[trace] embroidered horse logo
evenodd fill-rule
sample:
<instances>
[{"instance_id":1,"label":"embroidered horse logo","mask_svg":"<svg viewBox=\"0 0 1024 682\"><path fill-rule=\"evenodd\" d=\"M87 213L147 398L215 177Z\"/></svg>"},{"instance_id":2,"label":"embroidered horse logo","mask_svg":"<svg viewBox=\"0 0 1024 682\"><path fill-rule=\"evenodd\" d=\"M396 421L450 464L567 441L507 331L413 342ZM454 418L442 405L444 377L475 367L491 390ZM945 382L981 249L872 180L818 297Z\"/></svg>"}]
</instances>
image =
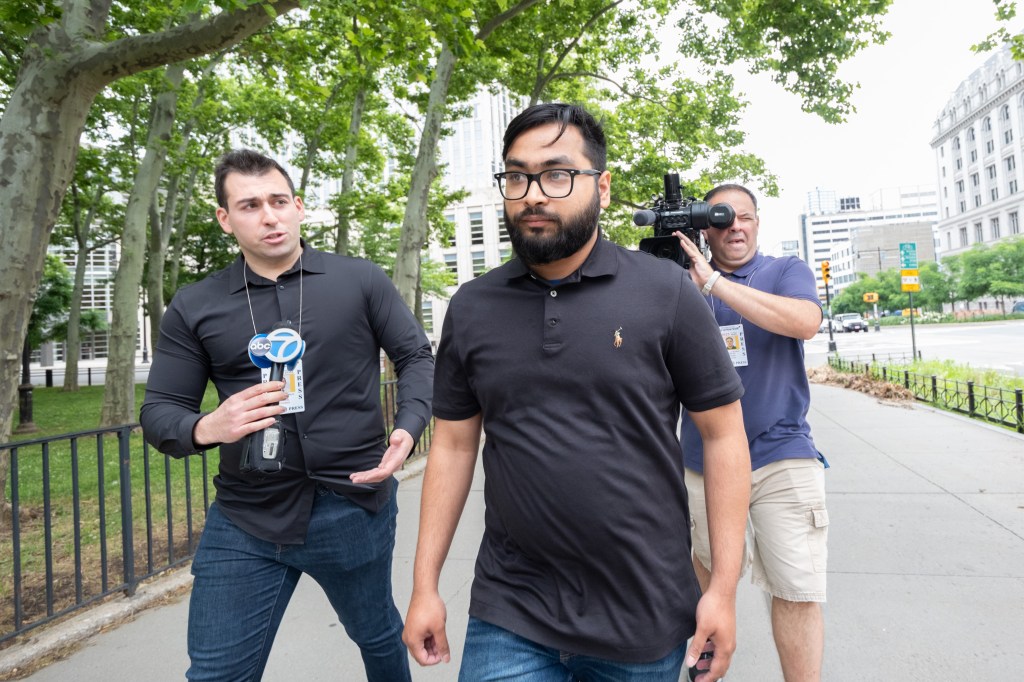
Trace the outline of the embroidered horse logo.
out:
<instances>
[{"instance_id":1,"label":"embroidered horse logo","mask_svg":"<svg viewBox=\"0 0 1024 682\"><path fill-rule=\"evenodd\" d=\"M615 348L620 348L623 342L623 339L621 335L622 327L620 327L614 332L613 339L613 344Z\"/></svg>"}]
</instances>

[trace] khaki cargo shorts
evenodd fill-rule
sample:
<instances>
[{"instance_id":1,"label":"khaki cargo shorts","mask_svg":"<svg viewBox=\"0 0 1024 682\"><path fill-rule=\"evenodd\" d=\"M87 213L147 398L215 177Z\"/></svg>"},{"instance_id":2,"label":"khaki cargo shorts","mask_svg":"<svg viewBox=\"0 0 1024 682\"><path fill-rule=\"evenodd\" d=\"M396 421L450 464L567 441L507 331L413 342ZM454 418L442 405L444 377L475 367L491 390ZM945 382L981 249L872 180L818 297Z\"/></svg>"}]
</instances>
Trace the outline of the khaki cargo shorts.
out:
<instances>
[{"instance_id":1,"label":"khaki cargo shorts","mask_svg":"<svg viewBox=\"0 0 1024 682\"><path fill-rule=\"evenodd\" d=\"M753 472L743 572L752 565L752 582L773 596L793 602L824 602L826 598L826 581L828 514L825 504L824 467L818 459L780 459ZM711 561L703 476L687 467L685 476L691 519L691 537L694 554L706 568L711 568Z\"/></svg>"}]
</instances>

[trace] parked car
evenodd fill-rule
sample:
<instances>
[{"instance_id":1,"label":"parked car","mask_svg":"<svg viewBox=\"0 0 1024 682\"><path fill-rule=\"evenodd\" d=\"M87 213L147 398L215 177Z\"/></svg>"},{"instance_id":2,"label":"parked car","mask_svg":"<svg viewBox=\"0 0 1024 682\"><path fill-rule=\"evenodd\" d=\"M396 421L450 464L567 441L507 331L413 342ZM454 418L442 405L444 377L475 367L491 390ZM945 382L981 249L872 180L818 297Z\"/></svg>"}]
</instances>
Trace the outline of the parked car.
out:
<instances>
[{"instance_id":1,"label":"parked car","mask_svg":"<svg viewBox=\"0 0 1024 682\"><path fill-rule=\"evenodd\" d=\"M828 331L830 324L830 320L827 315L823 317L822 321L819 326L818 333L823 333Z\"/></svg>"},{"instance_id":2,"label":"parked car","mask_svg":"<svg viewBox=\"0 0 1024 682\"><path fill-rule=\"evenodd\" d=\"M859 314L856 313L836 314L833 319L833 331L838 333L868 331L868 325Z\"/></svg>"},{"instance_id":3,"label":"parked car","mask_svg":"<svg viewBox=\"0 0 1024 682\"><path fill-rule=\"evenodd\" d=\"M1022 301L1017 301L1013 304L1012 308L1011 313L1024 313L1024 300L1020 300Z\"/></svg>"}]
</instances>

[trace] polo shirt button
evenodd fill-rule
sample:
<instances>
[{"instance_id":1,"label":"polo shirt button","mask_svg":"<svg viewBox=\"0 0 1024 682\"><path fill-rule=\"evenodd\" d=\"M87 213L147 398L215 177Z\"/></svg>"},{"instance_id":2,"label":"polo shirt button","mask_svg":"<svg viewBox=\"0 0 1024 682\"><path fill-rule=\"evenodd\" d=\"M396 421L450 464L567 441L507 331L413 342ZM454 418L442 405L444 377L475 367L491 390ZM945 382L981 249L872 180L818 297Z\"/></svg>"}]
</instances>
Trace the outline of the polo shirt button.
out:
<instances>
[{"instance_id":1,"label":"polo shirt button","mask_svg":"<svg viewBox=\"0 0 1024 682\"><path fill-rule=\"evenodd\" d=\"M550 296L554 298L555 297L558 295L556 290L552 289L550 292Z\"/></svg>"},{"instance_id":2,"label":"polo shirt button","mask_svg":"<svg viewBox=\"0 0 1024 682\"><path fill-rule=\"evenodd\" d=\"M282 290L286 287L282 284L279 284L279 289L283 289Z\"/></svg>"},{"instance_id":3,"label":"polo shirt button","mask_svg":"<svg viewBox=\"0 0 1024 682\"><path fill-rule=\"evenodd\" d=\"M549 320L549 326L553 327L558 325L558 320L553 318Z\"/></svg>"}]
</instances>

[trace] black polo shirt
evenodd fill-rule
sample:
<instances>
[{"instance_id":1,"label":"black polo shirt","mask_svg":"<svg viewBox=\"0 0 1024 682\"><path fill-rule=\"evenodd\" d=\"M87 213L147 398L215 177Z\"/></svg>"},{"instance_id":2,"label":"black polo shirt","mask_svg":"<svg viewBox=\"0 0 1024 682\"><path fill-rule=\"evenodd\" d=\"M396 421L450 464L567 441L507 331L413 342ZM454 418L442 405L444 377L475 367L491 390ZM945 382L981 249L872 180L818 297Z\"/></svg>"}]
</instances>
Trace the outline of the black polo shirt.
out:
<instances>
[{"instance_id":1,"label":"black polo shirt","mask_svg":"<svg viewBox=\"0 0 1024 682\"><path fill-rule=\"evenodd\" d=\"M599 239L580 272L552 287L534 276L516 259L462 286L452 298L444 323L435 376L434 415L458 421L482 413L485 433L485 532L478 557L469 613L541 644L576 653L632 662L661 659L693 634L699 590L690 561L689 520L676 427L681 403L689 410L702 411L739 400L743 390L706 303L679 265Z\"/></svg>"},{"instance_id":2,"label":"black polo shirt","mask_svg":"<svg viewBox=\"0 0 1024 682\"><path fill-rule=\"evenodd\" d=\"M369 261L321 252L304 245L301 276L298 263L274 282L245 269L252 309L250 314L241 255L233 265L177 292L164 315L140 416L146 440L162 452L178 457L198 452L192 434L208 379L215 384L221 401L261 380L259 369L249 359L247 350L255 324L260 333L270 332L276 322L288 320L297 330L302 299L301 334L306 343L303 362L305 411L284 416L286 457L283 471L268 475L239 473L242 442L220 445L219 475L215 478L218 505L234 523L257 537L280 544L303 544L318 480L373 511L389 500L391 481L360 487L347 479L351 473L376 467L387 446L380 399L380 348L393 360L398 376L396 428L404 428L417 440L430 419L433 361L429 341L384 271Z\"/></svg>"}]
</instances>

